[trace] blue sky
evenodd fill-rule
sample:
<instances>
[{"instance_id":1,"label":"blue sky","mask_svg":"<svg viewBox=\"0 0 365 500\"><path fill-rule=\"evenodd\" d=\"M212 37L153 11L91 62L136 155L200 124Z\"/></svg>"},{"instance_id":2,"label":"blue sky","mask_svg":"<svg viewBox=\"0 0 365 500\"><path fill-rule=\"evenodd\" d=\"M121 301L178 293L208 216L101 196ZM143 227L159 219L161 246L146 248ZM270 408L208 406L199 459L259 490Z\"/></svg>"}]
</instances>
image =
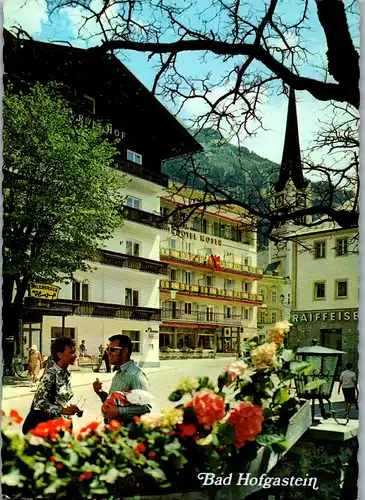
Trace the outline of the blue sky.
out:
<instances>
[{"instance_id":1,"label":"blue sky","mask_svg":"<svg viewBox=\"0 0 365 500\"><path fill-rule=\"evenodd\" d=\"M81 21L80 12L69 9L53 15L50 20L47 10L46 0L28 0L24 8L24 0L4 0L4 7L5 26L9 27L15 24L20 25L36 39L45 41L54 40L69 41L76 45L83 47L100 43L100 37L93 37L89 44L80 39L77 32ZM258 154L280 163L285 126L287 99L283 96L273 96L261 105L261 113L264 119L265 131L259 131L254 138L241 137L244 145ZM326 116L326 103L316 101L306 92L297 92L298 115L302 149L307 149L318 127L318 121ZM184 54L179 56L179 68L187 75L203 77L208 71L212 73L214 80L218 81L224 70L232 67L230 62L226 65L212 55L208 56L205 63L201 60L201 54ZM140 80L147 88L151 89L156 71L153 67L157 59L147 62L147 55L140 53L130 52L122 57L123 62ZM315 12L314 1L307 24L309 28L307 48L313 53L313 62L319 64L325 53L325 39ZM281 11L293 21L298 18L297 6L299 0L281 0ZM184 109L179 118L186 121L191 116L204 111L204 104L194 99ZM304 76L319 78L319 74L314 65L304 67L302 72ZM199 25L203 17L195 10L190 17ZM217 30L219 19L212 20L210 26L213 30ZM211 0L199 0L199 8L202 9ZM97 28L89 23L89 33L94 34ZM169 110L174 111L171 102L163 102ZM144 16L148 17L150 13L144 12ZM356 24L353 32L357 34ZM101 0L91 0L96 3Z\"/></svg>"}]
</instances>

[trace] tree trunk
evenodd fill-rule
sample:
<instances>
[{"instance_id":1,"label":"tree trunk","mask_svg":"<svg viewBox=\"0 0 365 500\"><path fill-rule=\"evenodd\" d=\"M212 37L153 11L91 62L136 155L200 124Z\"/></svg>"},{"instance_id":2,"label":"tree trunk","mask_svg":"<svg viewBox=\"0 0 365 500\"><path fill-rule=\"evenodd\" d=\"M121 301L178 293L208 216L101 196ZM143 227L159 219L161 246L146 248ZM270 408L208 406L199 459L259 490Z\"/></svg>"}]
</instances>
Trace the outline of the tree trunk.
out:
<instances>
[{"instance_id":1,"label":"tree trunk","mask_svg":"<svg viewBox=\"0 0 365 500\"><path fill-rule=\"evenodd\" d=\"M22 338L22 334L21 321L23 309L23 302L29 280L25 279L17 285L16 297L12 301L15 281L15 276L4 276L2 288L3 297L2 316L3 323L2 330L2 343L4 363L4 373L10 374L11 370L11 364L14 354L21 354Z\"/></svg>"}]
</instances>

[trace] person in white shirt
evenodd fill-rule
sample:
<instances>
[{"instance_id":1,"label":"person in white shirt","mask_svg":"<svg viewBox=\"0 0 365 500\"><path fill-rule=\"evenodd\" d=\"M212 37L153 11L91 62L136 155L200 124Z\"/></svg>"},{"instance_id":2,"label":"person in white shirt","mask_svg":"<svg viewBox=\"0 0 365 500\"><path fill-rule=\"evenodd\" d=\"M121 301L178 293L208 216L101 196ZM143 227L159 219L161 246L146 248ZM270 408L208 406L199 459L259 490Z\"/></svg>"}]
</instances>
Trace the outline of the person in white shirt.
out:
<instances>
[{"instance_id":1,"label":"person in white shirt","mask_svg":"<svg viewBox=\"0 0 365 500\"><path fill-rule=\"evenodd\" d=\"M357 401L358 395L358 391L356 375L352 370L353 366L351 363L346 363L346 369L340 375L340 381L338 389L338 394L340 394L341 386L344 395L346 406L346 417L349 418L349 415L352 404L356 404L356 408L358 411L358 405Z\"/></svg>"}]
</instances>

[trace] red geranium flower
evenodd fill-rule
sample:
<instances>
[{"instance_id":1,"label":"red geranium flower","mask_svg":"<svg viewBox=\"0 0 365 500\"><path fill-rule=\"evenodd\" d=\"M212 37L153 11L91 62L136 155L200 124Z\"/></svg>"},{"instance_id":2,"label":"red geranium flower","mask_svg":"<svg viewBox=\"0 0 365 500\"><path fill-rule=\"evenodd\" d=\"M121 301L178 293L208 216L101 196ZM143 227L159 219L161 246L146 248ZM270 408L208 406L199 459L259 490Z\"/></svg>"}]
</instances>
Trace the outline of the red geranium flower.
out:
<instances>
[{"instance_id":1,"label":"red geranium flower","mask_svg":"<svg viewBox=\"0 0 365 500\"><path fill-rule=\"evenodd\" d=\"M23 420L23 419L16 410L11 410L10 413L10 417L14 423L20 424Z\"/></svg>"},{"instance_id":2,"label":"red geranium flower","mask_svg":"<svg viewBox=\"0 0 365 500\"><path fill-rule=\"evenodd\" d=\"M185 424L179 424L179 427L182 432L181 433L181 437L188 436L186 437L190 437L196 434L196 426L193 424L183 425Z\"/></svg>"},{"instance_id":3,"label":"red geranium flower","mask_svg":"<svg viewBox=\"0 0 365 500\"><path fill-rule=\"evenodd\" d=\"M142 443L138 443L136 447L135 454L138 458L140 455L140 454L145 452L146 450L146 448L144 444Z\"/></svg>"},{"instance_id":4,"label":"red geranium flower","mask_svg":"<svg viewBox=\"0 0 365 500\"><path fill-rule=\"evenodd\" d=\"M148 454L148 458L152 459L156 457L156 453L154 451L150 451Z\"/></svg>"},{"instance_id":5,"label":"red geranium flower","mask_svg":"<svg viewBox=\"0 0 365 500\"><path fill-rule=\"evenodd\" d=\"M227 421L231 425L235 427L235 446L238 448L242 447L246 441L254 441L255 437L262 431L263 413L263 409L250 403L242 402L234 409L232 411Z\"/></svg>"},{"instance_id":6,"label":"red geranium flower","mask_svg":"<svg viewBox=\"0 0 365 500\"><path fill-rule=\"evenodd\" d=\"M211 428L212 424L217 421L221 420L225 415L225 405L223 399L219 396L213 392L205 391L201 391L195 394L191 402L186 405L187 408L192 406L199 422L199 423L203 425L205 429Z\"/></svg>"},{"instance_id":7,"label":"red geranium flower","mask_svg":"<svg viewBox=\"0 0 365 500\"><path fill-rule=\"evenodd\" d=\"M93 422L84 427L80 430L80 434L88 431L89 430L94 431L98 428L99 424L99 423L95 421Z\"/></svg>"},{"instance_id":8,"label":"red geranium flower","mask_svg":"<svg viewBox=\"0 0 365 500\"><path fill-rule=\"evenodd\" d=\"M57 462L57 460L55 456L51 456L50 459L50 461L55 462Z\"/></svg>"},{"instance_id":9,"label":"red geranium flower","mask_svg":"<svg viewBox=\"0 0 365 500\"><path fill-rule=\"evenodd\" d=\"M83 481L85 479L91 479L93 477L93 473L92 473L88 471L81 473L78 478L79 481Z\"/></svg>"},{"instance_id":10,"label":"red geranium flower","mask_svg":"<svg viewBox=\"0 0 365 500\"><path fill-rule=\"evenodd\" d=\"M59 431L66 431L71 432L69 428L72 421L61 418L58 419L52 420L38 424L36 428L31 430L30 433L33 435L45 438L49 437L49 438L53 439L57 438Z\"/></svg>"},{"instance_id":11,"label":"red geranium flower","mask_svg":"<svg viewBox=\"0 0 365 500\"><path fill-rule=\"evenodd\" d=\"M64 467L63 464L59 463L56 464L56 469L59 470L63 468Z\"/></svg>"}]
</instances>

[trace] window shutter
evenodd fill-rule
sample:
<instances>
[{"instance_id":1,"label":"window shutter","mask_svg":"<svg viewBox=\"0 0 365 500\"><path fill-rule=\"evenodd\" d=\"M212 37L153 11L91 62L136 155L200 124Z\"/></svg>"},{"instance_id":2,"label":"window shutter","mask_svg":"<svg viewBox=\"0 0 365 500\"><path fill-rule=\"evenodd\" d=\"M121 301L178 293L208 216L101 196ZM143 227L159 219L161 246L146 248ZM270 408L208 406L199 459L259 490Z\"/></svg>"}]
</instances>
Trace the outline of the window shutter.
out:
<instances>
[{"instance_id":1,"label":"window shutter","mask_svg":"<svg viewBox=\"0 0 365 500\"><path fill-rule=\"evenodd\" d=\"M133 290L133 306L138 306L139 304L139 292L137 290Z\"/></svg>"}]
</instances>

